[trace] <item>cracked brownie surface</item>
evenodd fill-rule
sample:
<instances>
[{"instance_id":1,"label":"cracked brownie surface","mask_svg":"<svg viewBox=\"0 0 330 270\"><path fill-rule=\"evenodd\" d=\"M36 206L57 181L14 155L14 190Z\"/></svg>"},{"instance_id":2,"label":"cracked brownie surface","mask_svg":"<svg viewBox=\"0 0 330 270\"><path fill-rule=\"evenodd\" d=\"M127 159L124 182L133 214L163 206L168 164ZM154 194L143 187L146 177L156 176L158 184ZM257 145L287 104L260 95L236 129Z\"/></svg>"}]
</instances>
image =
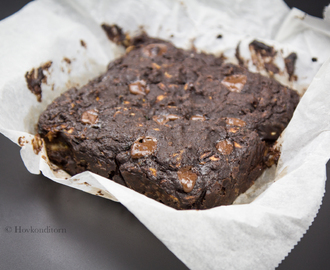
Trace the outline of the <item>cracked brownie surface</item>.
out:
<instances>
[{"instance_id":1,"label":"cracked brownie surface","mask_svg":"<svg viewBox=\"0 0 330 270\"><path fill-rule=\"evenodd\" d=\"M49 159L72 175L88 170L109 178L176 209L204 209L232 203L238 195L247 190L261 174L265 168L275 163L279 154L273 149L273 144L288 123L298 102L299 98L296 92L269 78L249 72L243 67L225 63L223 58L193 51L186 51L175 47L170 43L162 40L151 38L143 34L133 39L127 49L126 55L110 63L106 72L79 89L74 88L69 90L56 99L41 115L38 124L38 132L45 140Z\"/></svg>"}]
</instances>

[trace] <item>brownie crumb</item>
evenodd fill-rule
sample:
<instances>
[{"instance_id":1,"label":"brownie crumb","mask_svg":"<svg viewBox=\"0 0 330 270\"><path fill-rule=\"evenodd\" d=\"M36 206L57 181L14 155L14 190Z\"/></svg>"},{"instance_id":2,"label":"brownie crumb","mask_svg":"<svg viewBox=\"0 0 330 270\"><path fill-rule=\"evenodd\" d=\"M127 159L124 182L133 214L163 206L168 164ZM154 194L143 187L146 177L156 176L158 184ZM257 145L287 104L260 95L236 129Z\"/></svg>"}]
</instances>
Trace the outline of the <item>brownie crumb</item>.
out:
<instances>
[{"instance_id":1,"label":"brownie crumb","mask_svg":"<svg viewBox=\"0 0 330 270\"><path fill-rule=\"evenodd\" d=\"M271 63L265 63L264 66L267 72L271 74L277 74L279 73L279 69L275 64L270 62Z\"/></svg>"},{"instance_id":2,"label":"brownie crumb","mask_svg":"<svg viewBox=\"0 0 330 270\"><path fill-rule=\"evenodd\" d=\"M259 41L255 40L249 44L250 49L251 48L252 48L258 53L263 56L263 57L268 56L272 57L276 55L276 52L272 46L269 46Z\"/></svg>"},{"instance_id":3,"label":"brownie crumb","mask_svg":"<svg viewBox=\"0 0 330 270\"><path fill-rule=\"evenodd\" d=\"M84 40L80 40L80 43L82 47L87 48L87 45L85 41Z\"/></svg>"},{"instance_id":4,"label":"brownie crumb","mask_svg":"<svg viewBox=\"0 0 330 270\"><path fill-rule=\"evenodd\" d=\"M284 59L285 63L285 66L289 76L289 80L291 81L293 77L295 69L295 64L297 59L297 55L296 53L292 53L290 54Z\"/></svg>"}]
</instances>

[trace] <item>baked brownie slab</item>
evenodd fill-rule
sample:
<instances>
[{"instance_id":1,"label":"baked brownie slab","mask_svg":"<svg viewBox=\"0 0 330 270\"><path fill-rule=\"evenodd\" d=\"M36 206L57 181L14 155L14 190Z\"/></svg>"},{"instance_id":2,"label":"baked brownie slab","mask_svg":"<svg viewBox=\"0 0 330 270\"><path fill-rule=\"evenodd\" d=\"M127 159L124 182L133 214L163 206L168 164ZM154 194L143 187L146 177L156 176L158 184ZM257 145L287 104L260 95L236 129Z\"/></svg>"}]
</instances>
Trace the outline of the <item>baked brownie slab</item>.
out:
<instances>
[{"instance_id":1,"label":"baked brownie slab","mask_svg":"<svg viewBox=\"0 0 330 270\"><path fill-rule=\"evenodd\" d=\"M221 57L175 48L171 43L149 37L144 34L133 39L127 49L126 55L109 64L108 69L105 73L79 89L73 88L64 93L52 103L40 117L38 124L39 133L45 139L47 152L50 160L61 167L72 175L88 170L109 178L176 209L204 209L232 203L238 195L247 190L261 174L265 168L276 162L276 154L272 149L273 144L288 123L298 102L299 98L296 92L269 78L249 72L243 67L225 63Z\"/></svg>"}]
</instances>

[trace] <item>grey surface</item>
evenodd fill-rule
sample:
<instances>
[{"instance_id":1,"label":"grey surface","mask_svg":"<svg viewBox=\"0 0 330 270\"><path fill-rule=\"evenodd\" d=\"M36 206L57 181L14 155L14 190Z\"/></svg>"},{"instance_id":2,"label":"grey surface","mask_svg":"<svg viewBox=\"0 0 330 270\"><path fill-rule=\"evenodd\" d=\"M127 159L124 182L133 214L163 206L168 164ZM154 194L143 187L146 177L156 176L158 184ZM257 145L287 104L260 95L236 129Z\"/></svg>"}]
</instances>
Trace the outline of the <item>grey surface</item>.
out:
<instances>
[{"instance_id":1,"label":"grey surface","mask_svg":"<svg viewBox=\"0 0 330 270\"><path fill-rule=\"evenodd\" d=\"M28 173L23 164L19 155L19 148L0 134L0 269L114 269L188 269L122 205L99 197L90 195L55 183L41 175L32 175ZM280 270L291 269L330 269L329 247L330 243L330 196L326 193L320 212L310 229L301 241L279 267ZM316 16L321 16L322 8L328 1L287 1L290 5L294 5ZM0 19L4 18L21 8L27 1L17 1L0 1ZM37 229L47 229L48 225L48 232L38 232ZM49 232L56 229L59 232ZM30 232L21 232L28 229Z\"/></svg>"},{"instance_id":2,"label":"grey surface","mask_svg":"<svg viewBox=\"0 0 330 270\"><path fill-rule=\"evenodd\" d=\"M33 175L28 173L20 159L19 148L0 134L0 173L0 269L156 269L186 269L186 267L121 204L82 192L56 183L40 175ZM47 229L47 225L49 230L44 233L38 232L38 229ZM52 234L51 229L58 231ZM25 229L31 231L22 233Z\"/></svg>"}]
</instances>

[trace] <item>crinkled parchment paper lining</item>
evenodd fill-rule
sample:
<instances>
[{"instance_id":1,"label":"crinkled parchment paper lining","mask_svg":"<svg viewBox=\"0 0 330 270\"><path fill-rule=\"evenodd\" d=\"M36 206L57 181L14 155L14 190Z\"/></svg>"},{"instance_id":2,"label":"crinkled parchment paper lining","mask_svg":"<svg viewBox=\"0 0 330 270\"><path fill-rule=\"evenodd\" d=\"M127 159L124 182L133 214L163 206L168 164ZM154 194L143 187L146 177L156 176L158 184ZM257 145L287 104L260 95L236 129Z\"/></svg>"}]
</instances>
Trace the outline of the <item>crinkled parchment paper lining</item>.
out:
<instances>
[{"instance_id":1,"label":"crinkled parchment paper lining","mask_svg":"<svg viewBox=\"0 0 330 270\"><path fill-rule=\"evenodd\" d=\"M31 3L18 13L0 23L1 50L0 81L0 131L14 142L22 145L21 156L30 173L42 173L57 182L94 194L121 202L180 259L191 269L271 269L276 267L308 229L320 206L325 187L325 165L330 156L330 107L327 103L330 86L330 26L322 20L308 16L296 9L290 10L281 0L221 1L128 1L86 0L82 1L44 0ZM49 163L40 141L33 136L38 116L52 100L69 87L82 85L105 70L108 63L124 51L109 41L99 25L105 22L118 24L133 35L140 31L140 25L150 35L170 40L179 47L188 48L193 45L199 50L217 54L223 53L231 61L235 61L235 46L240 42L239 51L251 70L263 72L251 64L251 57L248 47L249 42L256 38L274 46L278 53L277 63L281 69L279 80L303 93L311 82L298 107L291 122L281 138L282 156L277 168L267 171L265 180L260 180L258 189L243 195L238 204L199 211L177 211L100 176L87 172L71 177ZM28 90L24 76L27 71L40 66L49 61L53 64L43 73L47 78L42 85L42 102L38 103L36 97ZM282 61L290 52L297 52L298 56L296 67L297 81L288 81ZM252 194L259 194L260 190L264 191L255 198ZM216 38L221 33L222 39Z\"/></svg>"}]
</instances>

